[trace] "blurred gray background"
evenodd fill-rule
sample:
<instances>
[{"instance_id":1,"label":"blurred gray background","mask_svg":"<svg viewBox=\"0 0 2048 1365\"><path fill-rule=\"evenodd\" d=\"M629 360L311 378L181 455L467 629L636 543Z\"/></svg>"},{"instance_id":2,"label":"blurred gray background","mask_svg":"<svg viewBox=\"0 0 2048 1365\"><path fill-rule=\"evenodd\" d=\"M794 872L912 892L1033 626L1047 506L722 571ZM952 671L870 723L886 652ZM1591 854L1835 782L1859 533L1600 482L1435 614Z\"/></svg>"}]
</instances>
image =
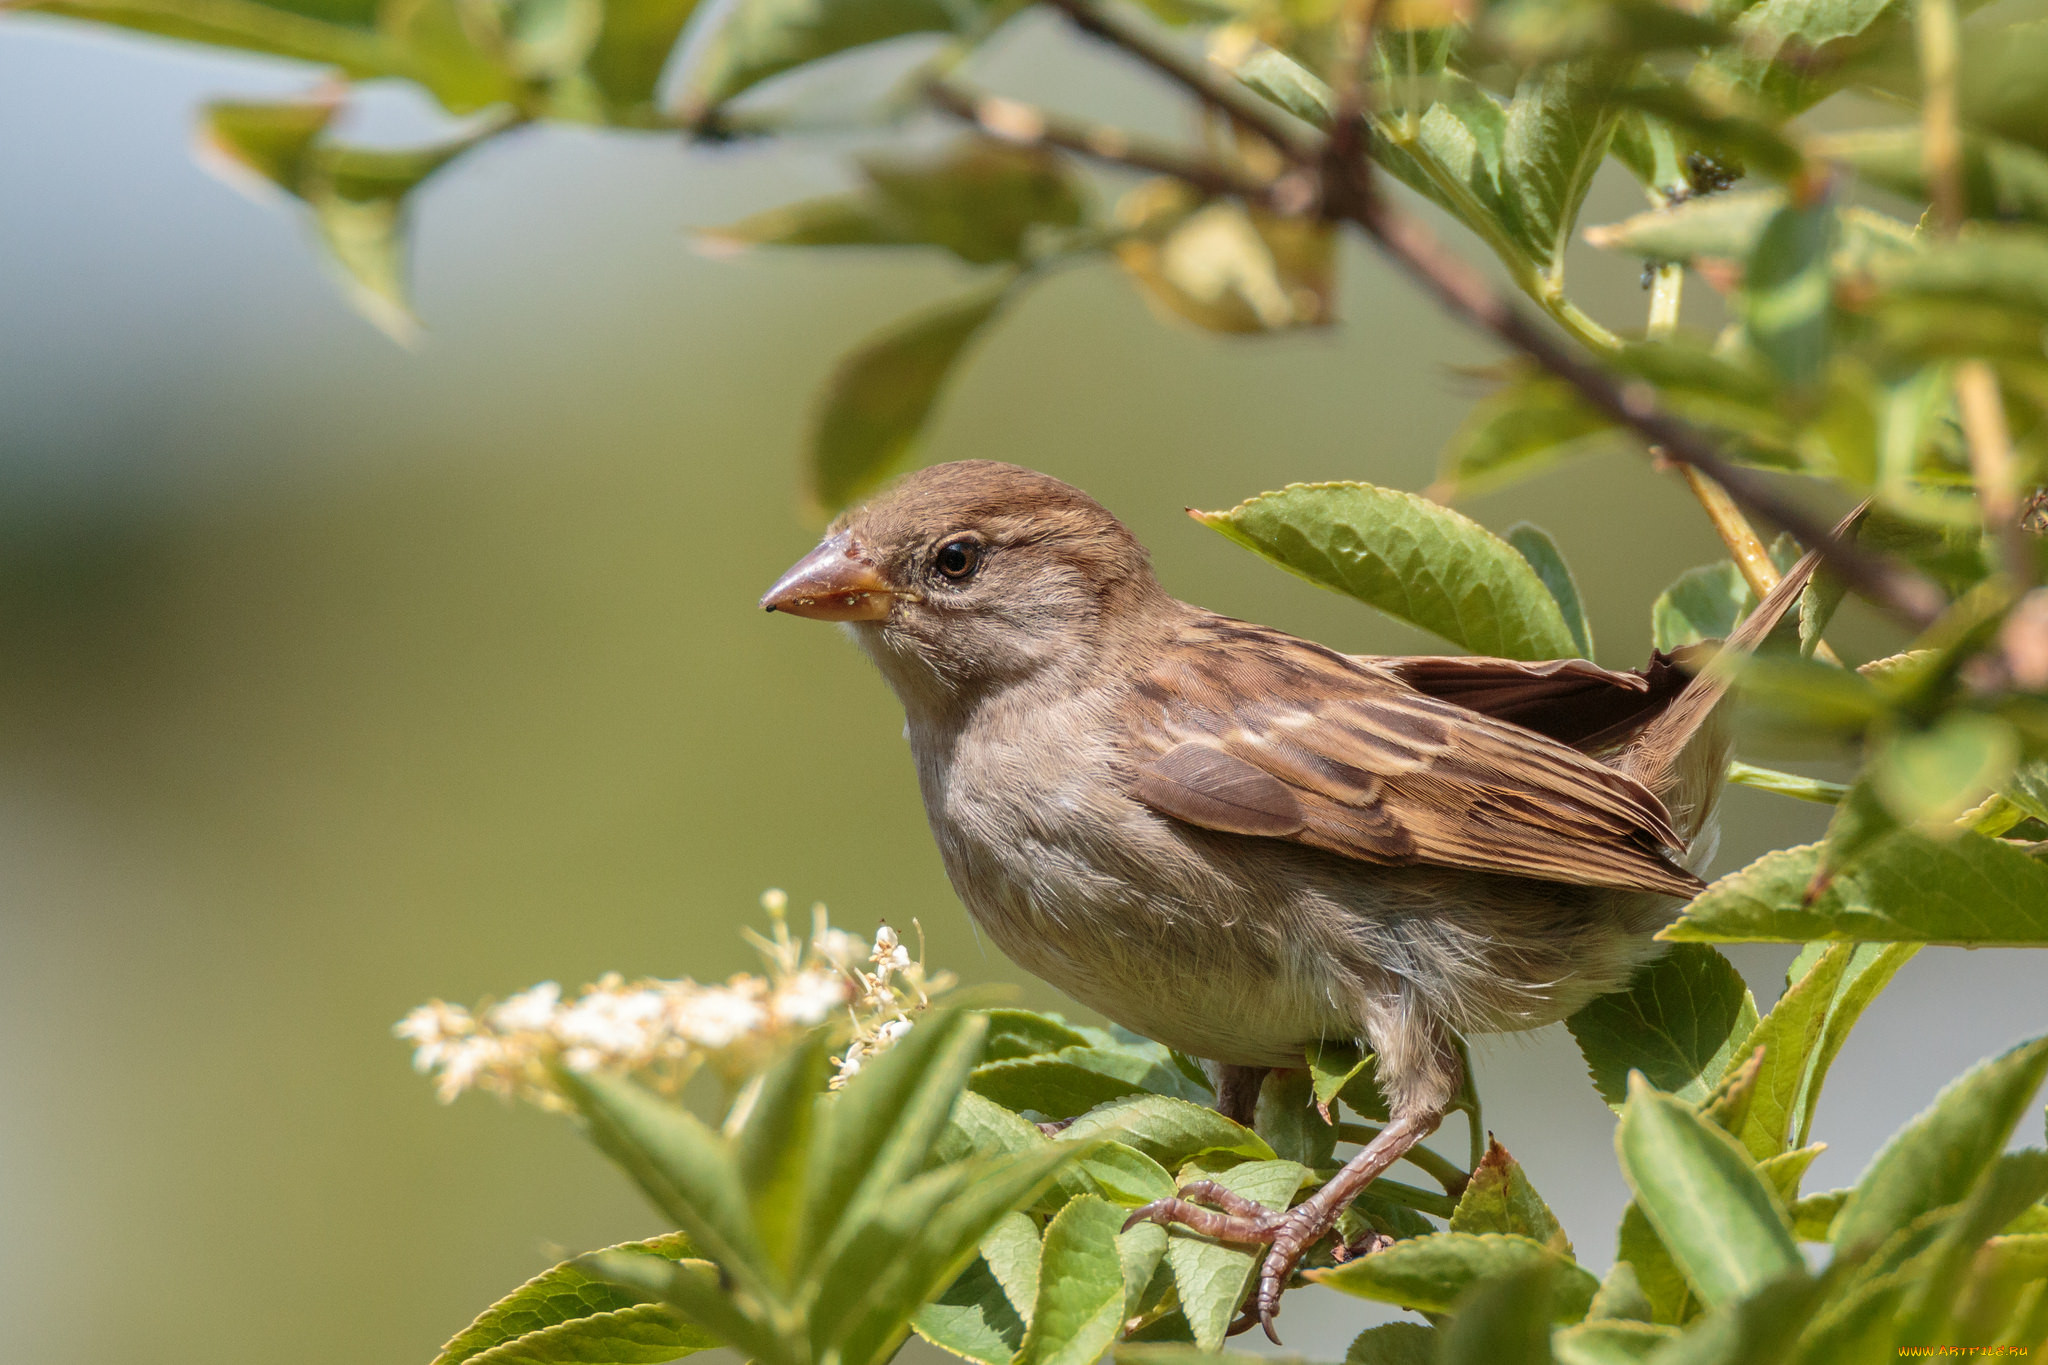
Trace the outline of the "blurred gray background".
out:
<instances>
[{"instance_id":1,"label":"blurred gray background","mask_svg":"<svg viewBox=\"0 0 2048 1365\"><path fill-rule=\"evenodd\" d=\"M755 595L813 539L794 493L807 405L840 350L916 303L959 287L962 270L929 256L765 255L706 261L685 231L841 184L841 146L689 150L672 137L541 129L500 141L435 182L420 201L416 285L427 337L408 353L347 310L292 214L243 200L195 168L187 146L198 101L304 90L309 71L33 20L0 18L0 1077L0 1350L10 1361L420 1364L479 1307L560 1253L654 1232L658 1221L562 1120L476 1098L441 1109L387 1030L413 1004L622 972L716 978L753 964L738 934L767 885L826 902L849 929L921 918L934 963L1056 1009L1059 999L977 944L930 847L890 697L836 632L758 613ZM1160 323L1106 267L1066 272L1028 298L972 358L931 433L929 456L1011 458L1081 483L1133 524L1180 595L1360 652L1431 648L1416 634L1267 567L1181 516L1294 480L1358 478L1418 489L1480 384L1454 371L1493 358L1375 261L1350 253L1340 328L1276 341L1235 342ZM1928 951L1904 971L1838 1062L1818 1130L1831 1144L1809 1187L1846 1184L1883 1138L1962 1066L2048 1024L2036 956ZM1720 548L1677 484L1616 453L1466 506L1496 530L1530 518L1558 537L1588 595L1603 662L1639 662L1655 591ZM1559 1209L1585 1260L1604 1268L1625 1194L1611 1156L1611 1124L1562 1029L1478 1045L1490 1123ZM1821 810L1737 791L1719 868L1822 829ZM1288 1347L1332 1360L1371 1311L1316 1291L1289 1299ZM1587 260L1580 292L1617 327L1642 316L1631 263ZM1768 1006L1791 950L1735 952ZM1588 222L1633 210L1626 187L1603 183ZM401 91L370 101L397 128L421 115Z\"/></svg>"}]
</instances>

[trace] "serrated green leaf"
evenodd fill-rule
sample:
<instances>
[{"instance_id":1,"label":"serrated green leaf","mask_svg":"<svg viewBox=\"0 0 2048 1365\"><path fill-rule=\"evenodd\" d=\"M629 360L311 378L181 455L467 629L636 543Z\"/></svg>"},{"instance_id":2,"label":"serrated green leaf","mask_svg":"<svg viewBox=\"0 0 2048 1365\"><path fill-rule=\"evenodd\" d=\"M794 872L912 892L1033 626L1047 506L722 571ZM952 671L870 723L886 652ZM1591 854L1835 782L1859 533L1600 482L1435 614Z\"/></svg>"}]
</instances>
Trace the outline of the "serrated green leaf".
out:
<instances>
[{"instance_id":1,"label":"serrated green leaf","mask_svg":"<svg viewBox=\"0 0 2048 1365\"><path fill-rule=\"evenodd\" d=\"M1111 1202L1128 1208L1171 1197L1175 1191L1173 1179L1164 1167L1141 1152L1119 1142L1105 1141L1096 1146L1074 1166L1074 1171L1088 1180L1102 1196Z\"/></svg>"},{"instance_id":2,"label":"serrated green leaf","mask_svg":"<svg viewBox=\"0 0 2048 1365\"><path fill-rule=\"evenodd\" d=\"M1616 1136L1617 1150L1639 1206L1700 1299L1710 1308L1730 1303L1804 1266L1775 1194L1733 1138L1701 1119L1683 1099L1657 1091L1635 1076Z\"/></svg>"},{"instance_id":3,"label":"serrated green leaf","mask_svg":"<svg viewBox=\"0 0 2048 1365\"><path fill-rule=\"evenodd\" d=\"M1901 830L1878 839L1848 867L1838 873L1810 906L1801 902L1819 864L1820 845L1807 845L1776 851L1710 885L1660 937L1674 941L1719 942L1824 940L1954 944L1960 946L2048 946L2048 866L2007 843L1968 832L1943 842Z\"/></svg>"},{"instance_id":4,"label":"serrated green leaf","mask_svg":"<svg viewBox=\"0 0 2048 1365\"><path fill-rule=\"evenodd\" d=\"M1165 1256L1172 1271L1182 1310L1197 1345L1208 1351L1218 1350L1265 1253L1265 1248L1218 1243L1176 1227L1170 1230ZM1277 1211L1286 1209L1308 1175L1307 1169L1292 1161L1249 1161L1208 1176L1221 1186Z\"/></svg>"},{"instance_id":5,"label":"serrated green leaf","mask_svg":"<svg viewBox=\"0 0 2048 1365\"><path fill-rule=\"evenodd\" d=\"M1023 1340L1025 1325L984 1261L978 1258L937 1299L918 1310L911 1319L914 1332L929 1343L979 1365L1009 1365Z\"/></svg>"},{"instance_id":6,"label":"serrated green leaf","mask_svg":"<svg viewBox=\"0 0 2048 1365\"><path fill-rule=\"evenodd\" d=\"M1196 514L1197 519L1305 579L1358 599L1481 654L1522 659L1561 658L1573 653L1573 640L1557 605L1536 574L1514 549L1466 517L1415 495L1362 483L1297 484L1252 499L1228 511Z\"/></svg>"},{"instance_id":7,"label":"serrated green leaf","mask_svg":"<svg viewBox=\"0 0 2048 1365\"><path fill-rule=\"evenodd\" d=\"M595 1314L534 1331L468 1358L472 1365L658 1365L725 1344L679 1317L674 1311L661 1304L641 1305Z\"/></svg>"},{"instance_id":8,"label":"serrated green leaf","mask_svg":"<svg viewBox=\"0 0 2048 1365\"><path fill-rule=\"evenodd\" d=\"M1168 1050L1161 1045L1146 1041L1138 1045L1119 1043L1065 1048L1057 1054L1057 1061L1126 1083L1146 1093L1171 1095L1198 1104L1213 1097L1210 1089L1187 1075Z\"/></svg>"},{"instance_id":9,"label":"serrated green leaf","mask_svg":"<svg viewBox=\"0 0 2048 1365\"><path fill-rule=\"evenodd\" d=\"M1036 1304L1042 1248L1042 1234L1037 1222L1025 1212L1013 1211L1002 1216L989 1229L978 1244L981 1257L1001 1287L1024 1325L1028 1326Z\"/></svg>"},{"instance_id":10,"label":"serrated green leaf","mask_svg":"<svg viewBox=\"0 0 2048 1365\"><path fill-rule=\"evenodd\" d=\"M1618 1111L1626 1100L1629 1072L1640 1070L1658 1087L1695 1102L1704 1100L1729 1070L1740 1044L1758 1022L1755 1004L1739 973L1717 952L1673 951L1639 969L1628 991L1594 1000L1567 1021L1602 1098Z\"/></svg>"},{"instance_id":11,"label":"serrated green leaf","mask_svg":"<svg viewBox=\"0 0 2048 1365\"><path fill-rule=\"evenodd\" d=\"M1864 1172L1832 1225L1832 1242L1839 1248L1870 1248L1928 1212L1963 1200L1999 1155L2020 1116L2028 1108L2048 1069L2048 1039L2035 1039L1981 1063L1943 1089L1932 1104L1890 1140Z\"/></svg>"},{"instance_id":12,"label":"serrated green leaf","mask_svg":"<svg viewBox=\"0 0 2048 1365\"><path fill-rule=\"evenodd\" d=\"M1901 0L1763 0L1743 10L1733 22L1733 41L1705 58L1692 80L1701 89L1734 91L1786 116L1804 110L1839 88L1849 76L1848 58L1881 40L1907 9Z\"/></svg>"},{"instance_id":13,"label":"serrated green leaf","mask_svg":"<svg viewBox=\"0 0 2048 1365\"><path fill-rule=\"evenodd\" d=\"M604 1251L578 1258L575 1264L587 1273L621 1287L650 1302L667 1305L685 1321L757 1359L775 1365L794 1365L782 1339L771 1329L740 1308L718 1267L704 1260L668 1261L664 1258Z\"/></svg>"},{"instance_id":14,"label":"serrated green leaf","mask_svg":"<svg viewBox=\"0 0 2048 1365\"><path fill-rule=\"evenodd\" d=\"M1559 1365L1630 1365L1647 1360L1679 1335L1675 1328L1655 1323L1631 1321L1596 1321L1579 1324L1563 1329L1552 1338L1552 1349Z\"/></svg>"},{"instance_id":15,"label":"serrated green leaf","mask_svg":"<svg viewBox=\"0 0 2048 1365\"><path fill-rule=\"evenodd\" d=\"M1327 127L1334 113L1335 97L1327 83L1292 58L1272 47L1259 43L1229 67L1233 75L1246 86L1279 106L1295 117L1318 127Z\"/></svg>"},{"instance_id":16,"label":"serrated green leaf","mask_svg":"<svg viewBox=\"0 0 2048 1365\"><path fill-rule=\"evenodd\" d=\"M958 1162L975 1155L1007 1155L1033 1150L1047 1139L1036 1125L998 1104L967 1090L956 1101L946 1129L934 1149L934 1156L942 1163Z\"/></svg>"},{"instance_id":17,"label":"serrated green leaf","mask_svg":"<svg viewBox=\"0 0 2048 1365\"><path fill-rule=\"evenodd\" d=\"M2048 1193L2048 1153L2032 1149L1998 1156L1923 1258L1922 1271L1901 1302L1899 1340L1901 1347L1947 1344L1962 1300L1962 1290L1984 1243Z\"/></svg>"},{"instance_id":18,"label":"serrated green leaf","mask_svg":"<svg viewBox=\"0 0 2048 1365\"><path fill-rule=\"evenodd\" d=\"M975 6L952 6L941 0L751 0L735 6L708 41L694 69L685 76L685 101L691 110L711 109L777 74L850 50L910 34L955 32L975 13Z\"/></svg>"},{"instance_id":19,"label":"serrated green leaf","mask_svg":"<svg viewBox=\"0 0 2048 1365\"><path fill-rule=\"evenodd\" d=\"M1162 1296L1171 1278L1170 1271L1161 1275L1168 1238L1167 1229L1148 1220L1122 1230L1116 1239L1123 1279L1126 1320L1146 1310L1149 1302ZM1160 1286L1158 1295L1147 1293L1156 1285Z\"/></svg>"},{"instance_id":20,"label":"serrated green leaf","mask_svg":"<svg viewBox=\"0 0 2048 1365\"><path fill-rule=\"evenodd\" d=\"M1276 1157L1270 1146L1254 1133L1206 1107L1164 1096L1134 1096L1099 1106L1079 1118L1058 1135L1056 1142L1084 1142L1106 1138L1124 1143L1171 1170L1202 1153L1221 1153L1267 1162Z\"/></svg>"},{"instance_id":21,"label":"serrated green leaf","mask_svg":"<svg viewBox=\"0 0 2048 1365\"><path fill-rule=\"evenodd\" d=\"M1540 528L1524 521L1509 529L1506 539L1530 565L1556 602L1571 634L1580 657L1591 659L1594 655L1591 627L1574 577L1552 538Z\"/></svg>"},{"instance_id":22,"label":"serrated green leaf","mask_svg":"<svg viewBox=\"0 0 2048 1365\"><path fill-rule=\"evenodd\" d=\"M1550 1320L1562 1324L1582 1319L1599 1285L1594 1276L1539 1243L1524 1237L1498 1234L1474 1235L1450 1232L1406 1240L1340 1266L1307 1272L1307 1278L1351 1294L1426 1312L1451 1312L1463 1295L1483 1280L1546 1265L1556 1270Z\"/></svg>"},{"instance_id":23,"label":"serrated green leaf","mask_svg":"<svg viewBox=\"0 0 2048 1365\"><path fill-rule=\"evenodd\" d=\"M1756 599L1734 562L1727 560L1686 571L1652 603L1652 647L1667 652L1688 645L1725 638L1756 603Z\"/></svg>"},{"instance_id":24,"label":"serrated green leaf","mask_svg":"<svg viewBox=\"0 0 2048 1365\"><path fill-rule=\"evenodd\" d=\"M1017 1365L1092 1365L1116 1339L1124 1316L1124 1279L1117 1239L1125 1214L1114 1206L1091 1196L1072 1200L1046 1228L1035 1312L1017 1359Z\"/></svg>"},{"instance_id":25,"label":"serrated green leaf","mask_svg":"<svg viewBox=\"0 0 2048 1365\"><path fill-rule=\"evenodd\" d=\"M1606 60L1589 59L1548 63L1523 72L1507 107L1502 145L1502 182L1513 190L1517 212L1513 221L1524 247L1538 267L1560 277L1564 253L1594 174L1605 157L1616 111L1608 97L1616 69Z\"/></svg>"},{"instance_id":26,"label":"serrated green leaf","mask_svg":"<svg viewBox=\"0 0 2048 1365\"><path fill-rule=\"evenodd\" d=\"M1474 1170L1449 1220L1450 1231L1477 1235L1489 1233L1513 1234L1535 1241L1568 1260L1575 1259L1573 1249L1559 1222L1529 1180L1522 1166L1497 1142L1489 1139L1486 1153Z\"/></svg>"},{"instance_id":27,"label":"serrated green leaf","mask_svg":"<svg viewBox=\"0 0 2048 1365\"><path fill-rule=\"evenodd\" d=\"M494 1303L442 1348L432 1365L460 1365L486 1353L529 1339L545 1360L556 1347L545 1335L593 1318L605 1317L599 1335L617 1341L616 1365L635 1365L674 1358L668 1355L631 1355L629 1342L675 1343L675 1357L718 1344L716 1340L660 1311L651 1311L637 1294L630 1293L568 1261L548 1269ZM689 1258L694 1250L685 1234L676 1233L606 1248L609 1252L655 1256L671 1260ZM595 1365L606 1358L593 1355L586 1357ZM557 1352L553 1358L570 1359Z\"/></svg>"},{"instance_id":28,"label":"serrated green leaf","mask_svg":"<svg viewBox=\"0 0 2048 1365\"><path fill-rule=\"evenodd\" d=\"M1667 1325L1681 1325L1697 1315L1700 1307L1684 1274L1643 1211L1640 1202L1630 1202L1617 1229L1617 1262L1630 1265L1638 1294L1647 1310L1646 1320Z\"/></svg>"}]
</instances>

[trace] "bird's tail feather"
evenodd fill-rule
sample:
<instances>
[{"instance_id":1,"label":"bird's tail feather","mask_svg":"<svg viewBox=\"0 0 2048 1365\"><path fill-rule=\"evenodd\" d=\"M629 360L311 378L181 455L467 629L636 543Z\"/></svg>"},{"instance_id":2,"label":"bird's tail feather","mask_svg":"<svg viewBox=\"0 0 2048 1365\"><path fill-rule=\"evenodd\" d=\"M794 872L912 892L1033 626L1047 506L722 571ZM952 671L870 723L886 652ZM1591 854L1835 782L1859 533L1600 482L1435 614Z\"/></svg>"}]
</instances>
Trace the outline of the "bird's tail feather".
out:
<instances>
[{"instance_id":1,"label":"bird's tail feather","mask_svg":"<svg viewBox=\"0 0 2048 1365\"><path fill-rule=\"evenodd\" d=\"M1821 561L1821 552L1808 551L1724 641L1713 658L1676 699L1636 736L1616 764L1668 802L1677 828L1690 839L1711 814L1727 763L1730 744L1720 711L1745 658L1756 650L1803 595ZM1837 539L1849 534L1869 509L1868 500L1853 510L1833 531Z\"/></svg>"}]
</instances>

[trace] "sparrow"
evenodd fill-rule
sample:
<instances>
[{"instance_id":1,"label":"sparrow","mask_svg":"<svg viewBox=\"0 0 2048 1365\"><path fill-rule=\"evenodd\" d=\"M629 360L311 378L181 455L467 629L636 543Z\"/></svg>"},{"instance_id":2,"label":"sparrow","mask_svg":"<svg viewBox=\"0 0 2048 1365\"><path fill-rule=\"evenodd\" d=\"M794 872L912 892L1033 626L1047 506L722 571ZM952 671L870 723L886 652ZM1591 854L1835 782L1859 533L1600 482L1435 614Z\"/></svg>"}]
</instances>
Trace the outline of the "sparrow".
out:
<instances>
[{"instance_id":1,"label":"sparrow","mask_svg":"<svg viewBox=\"0 0 2048 1365\"><path fill-rule=\"evenodd\" d=\"M1249 1310L1269 1334L1292 1271L1367 1184L1437 1127L1461 1088L1460 1036L1541 1027L1626 984L1679 902L1697 893L1732 743L1722 708L1735 659L1759 642L1803 590L1816 558L1799 563L1719 650L1654 656L1646 669L1619 673L1583 660L1355 656L1175 600L1156 580L1146 551L1119 520L1077 488L1017 465L972 460L925 468L846 515L760 599L768 611L843 623L899 698L929 824L952 884L979 927L1019 965L1119 1024L1207 1063L1222 1111L1246 1125L1268 1069L1301 1066L1308 1045L1345 1038L1374 1053L1391 1121L1314 1194L1280 1214L1201 1181L1131 1216L1269 1248Z\"/></svg>"}]
</instances>

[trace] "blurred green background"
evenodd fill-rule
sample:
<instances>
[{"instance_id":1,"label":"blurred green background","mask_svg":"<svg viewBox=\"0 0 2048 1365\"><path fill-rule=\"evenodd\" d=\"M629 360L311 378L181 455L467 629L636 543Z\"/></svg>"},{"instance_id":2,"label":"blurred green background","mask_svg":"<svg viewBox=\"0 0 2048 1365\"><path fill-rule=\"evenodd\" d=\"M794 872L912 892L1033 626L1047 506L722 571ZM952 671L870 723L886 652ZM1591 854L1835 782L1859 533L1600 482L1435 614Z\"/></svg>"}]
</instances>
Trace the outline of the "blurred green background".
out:
<instances>
[{"instance_id":1,"label":"blurred green background","mask_svg":"<svg viewBox=\"0 0 2048 1365\"><path fill-rule=\"evenodd\" d=\"M251 205L196 169L187 144L199 100L304 90L306 69L0 17L0 1110L0 1354L33 1362L421 1362L481 1305L558 1254L653 1231L656 1220L561 1120L475 1098L441 1109L387 1030L411 1004L622 972L714 978L752 965L739 934L764 886L827 901L846 928L921 919L935 964L1060 1005L976 940L930 848L892 700L835 631L757 612L757 593L814 538L795 497L806 406L839 351L881 323L960 284L960 268L924 256L696 255L686 231L840 184L842 147L688 149L675 138L538 129L494 143L421 195L416 274L426 340L408 353L348 312L288 211ZM1070 271L1033 294L974 356L932 431L929 456L1010 458L1081 483L1133 524L1180 595L1356 651L1430 649L1423 638L1270 569L1180 516L1294 480L1356 477L1416 489L1481 384L1455 371L1491 358L1376 262L1352 253L1339 329L1277 341L1235 342L1160 323L1107 269ZM2034 957L1928 952L1909 967L1848 1048L1824 1106L1818 1188L1840 1183L1955 1069L2048 1022ZM1552 530L1579 571L1606 663L1639 662L1655 591L1720 548L1677 484L1616 453L1467 507L1496 530L1526 517ZM1562 1212L1585 1260L1604 1266L1624 1196L1602 1108L1561 1030L1480 1044L1490 1122ZM1822 811L1738 791L1719 867L1819 831ZM1287 1315L1289 1348L1334 1359L1359 1321L1356 1305L1296 1295ZM1586 261L1595 311L1629 326L1643 307L1627 263ZM403 91L371 99L366 136L425 116ZM1766 1004L1788 952L1738 952ZM1626 190L1604 186L1586 221L1633 209Z\"/></svg>"}]
</instances>

